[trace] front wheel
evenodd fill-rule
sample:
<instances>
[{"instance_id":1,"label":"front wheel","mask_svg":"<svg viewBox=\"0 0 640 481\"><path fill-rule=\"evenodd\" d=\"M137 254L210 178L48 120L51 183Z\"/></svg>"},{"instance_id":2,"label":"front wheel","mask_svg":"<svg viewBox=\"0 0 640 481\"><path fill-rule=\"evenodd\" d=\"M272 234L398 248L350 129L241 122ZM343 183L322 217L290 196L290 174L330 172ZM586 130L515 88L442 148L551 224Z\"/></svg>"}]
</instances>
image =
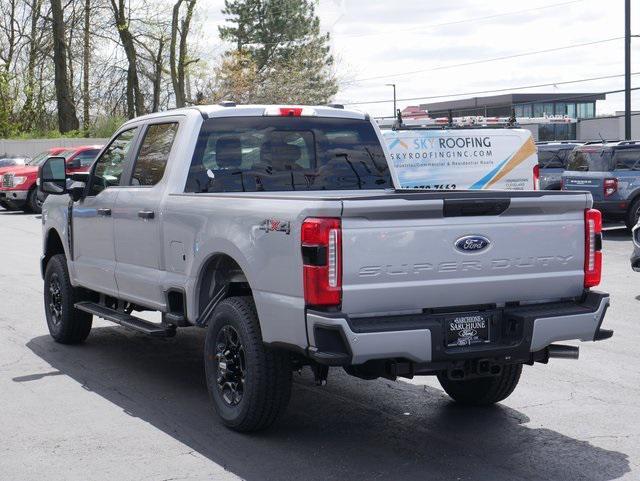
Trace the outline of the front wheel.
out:
<instances>
[{"instance_id":1,"label":"front wheel","mask_svg":"<svg viewBox=\"0 0 640 481\"><path fill-rule=\"evenodd\" d=\"M477 406L484 406L494 404L507 398L515 389L519 381L522 370L522 364L504 365L502 372L497 376L476 378L465 380L452 380L448 378L446 372L437 375L438 380L445 391L452 399L461 404Z\"/></svg>"},{"instance_id":2,"label":"front wheel","mask_svg":"<svg viewBox=\"0 0 640 481\"><path fill-rule=\"evenodd\" d=\"M224 300L217 306L209 322L205 345L205 370L208 389L216 411L226 426L236 431L247 432L265 429L275 422L284 412L289 401L291 389L292 375L289 353L266 347L262 340L257 314L253 300L249 297L232 297Z\"/></svg>"},{"instance_id":3,"label":"front wheel","mask_svg":"<svg viewBox=\"0 0 640 481\"><path fill-rule=\"evenodd\" d=\"M29 191L28 196L26 203L26 206L31 213L40 214L42 211L42 206L43 202L38 196L38 192L37 188L34 188Z\"/></svg>"},{"instance_id":4,"label":"front wheel","mask_svg":"<svg viewBox=\"0 0 640 481\"><path fill-rule=\"evenodd\" d=\"M63 254L58 254L51 257L46 266L44 288L44 305L49 332L55 341L65 344L76 344L84 341L89 335L92 325L92 315L74 308L76 300L76 290L71 284L67 268L66 259Z\"/></svg>"},{"instance_id":5,"label":"front wheel","mask_svg":"<svg viewBox=\"0 0 640 481\"><path fill-rule=\"evenodd\" d=\"M4 201L0 201L0 206L4 208L5 210L10 211L16 211L20 209L20 206L16 204L9 200L2 200Z\"/></svg>"}]
</instances>

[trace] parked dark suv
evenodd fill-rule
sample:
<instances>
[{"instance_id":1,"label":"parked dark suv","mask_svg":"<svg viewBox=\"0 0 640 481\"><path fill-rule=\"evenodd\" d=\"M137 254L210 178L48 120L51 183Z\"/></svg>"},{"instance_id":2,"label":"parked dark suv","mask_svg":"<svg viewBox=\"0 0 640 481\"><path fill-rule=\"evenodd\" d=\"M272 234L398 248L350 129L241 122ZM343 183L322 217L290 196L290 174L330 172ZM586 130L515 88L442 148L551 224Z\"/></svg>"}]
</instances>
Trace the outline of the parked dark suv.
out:
<instances>
[{"instance_id":1,"label":"parked dark suv","mask_svg":"<svg viewBox=\"0 0 640 481\"><path fill-rule=\"evenodd\" d=\"M569 155L575 147L581 146L582 142L572 141L552 141L548 142L537 142L538 154L539 176L539 190L561 190L561 186L562 174L566 168Z\"/></svg>"},{"instance_id":2,"label":"parked dark suv","mask_svg":"<svg viewBox=\"0 0 640 481\"><path fill-rule=\"evenodd\" d=\"M636 225L640 216L640 141L617 141L615 142L589 142L573 150L569 157L566 171L562 174L563 190L579 190L591 192L594 200L594 207L601 211L605 218L611 220L623 220L629 229Z\"/></svg>"}]
</instances>

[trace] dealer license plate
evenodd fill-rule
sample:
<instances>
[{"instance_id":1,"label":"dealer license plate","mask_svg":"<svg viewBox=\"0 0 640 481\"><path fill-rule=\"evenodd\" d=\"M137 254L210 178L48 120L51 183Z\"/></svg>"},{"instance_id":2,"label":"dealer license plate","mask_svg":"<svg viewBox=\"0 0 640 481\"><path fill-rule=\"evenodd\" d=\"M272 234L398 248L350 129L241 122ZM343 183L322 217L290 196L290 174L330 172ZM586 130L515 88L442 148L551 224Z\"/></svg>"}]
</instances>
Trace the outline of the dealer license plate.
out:
<instances>
[{"instance_id":1,"label":"dealer license plate","mask_svg":"<svg viewBox=\"0 0 640 481\"><path fill-rule=\"evenodd\" d=\"M446 319L446 343L447 347L454 347L469 346L486 343L490 342L489 329L491 318L491 313L464 313L454 314Z\"/></svg>"}]
</instances>

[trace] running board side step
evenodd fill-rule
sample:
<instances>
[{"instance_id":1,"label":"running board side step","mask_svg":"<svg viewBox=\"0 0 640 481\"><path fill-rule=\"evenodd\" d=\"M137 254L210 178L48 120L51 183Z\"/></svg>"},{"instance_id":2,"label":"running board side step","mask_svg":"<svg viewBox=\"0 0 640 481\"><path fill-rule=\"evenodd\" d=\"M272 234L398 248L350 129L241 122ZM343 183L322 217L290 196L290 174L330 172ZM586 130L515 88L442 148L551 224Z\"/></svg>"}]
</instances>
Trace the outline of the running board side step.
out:
<instances>
[{"instance_id":1,"label":"running board side step","mask_svg":"<svg viewBox=\"0 0 640 481\"><path fill-rule=\"evenodd\" d=\"M92 302L84 301L74 304L75 308L118 324L124 327L155 337L173 337L176 333L176 327L173 325L162 325L147 321L116 310Z\"/></svg>"}]
</instances>

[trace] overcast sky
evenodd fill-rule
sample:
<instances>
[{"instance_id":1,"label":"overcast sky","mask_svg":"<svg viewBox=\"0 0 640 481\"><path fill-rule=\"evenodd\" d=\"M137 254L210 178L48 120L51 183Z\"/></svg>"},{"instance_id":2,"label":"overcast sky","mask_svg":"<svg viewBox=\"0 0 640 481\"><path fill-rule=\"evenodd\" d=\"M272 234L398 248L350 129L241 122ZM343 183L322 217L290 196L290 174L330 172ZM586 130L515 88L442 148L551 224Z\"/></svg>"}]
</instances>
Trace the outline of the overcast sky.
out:
<instances>
[{"instance_id":1,"label":"overcast sky","mask_svg":"<svg viewBox=\"0 0 640 481\"><path fill-rule=\"evenodd\" d=\"M624 43L622 39L539 54L462 66L455 65L616 38L624 36L624 0L530 0L523 2L500 0L391 0L320 0L319 12L323 30L329 32L342 86L335 101L354 102L392 99L392 88L384 84L396 83L398 99L447 95L624 74ZM517 92L590 92L616 90L624 88L624 77L522 90ZM212 36L221 20L219 12L223 1L208 1L201 13L205 18L205 31ZM598 102L597 111L602 114L624 109L624 94L612 94L604 101ZM392 103L362 104L357 106L375 115L392 115ZM640 38L632 39L632 72L640 71ZM640 3L632 0L632 34L640 34ZM632 108L640 110L640 91L633 93ZM398 101L399 108L431 100ZM640 75L632 77L632 86L640 86Z\"/></svg>"}]
</instances>

